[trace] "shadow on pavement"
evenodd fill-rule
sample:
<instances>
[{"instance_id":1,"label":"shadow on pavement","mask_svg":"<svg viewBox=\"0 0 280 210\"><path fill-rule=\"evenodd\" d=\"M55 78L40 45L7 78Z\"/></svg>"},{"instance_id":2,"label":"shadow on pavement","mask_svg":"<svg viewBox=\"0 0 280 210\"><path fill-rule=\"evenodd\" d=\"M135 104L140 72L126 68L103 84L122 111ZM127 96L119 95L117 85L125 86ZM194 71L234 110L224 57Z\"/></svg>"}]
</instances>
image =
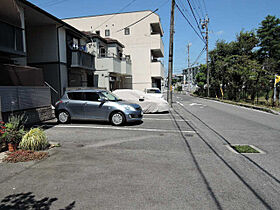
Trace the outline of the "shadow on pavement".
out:
<instances>
[{"instance_id":1,"label":"shadow on pavement","mask_svg":"<svg viewBox=\"0 0 280 210\"><path fill-rule=\"evenodd\" d=\"M27 192L29 193L24 193L14 194L6 196L3 200L1 200L0 206L0 210L16 209L20 210L31 209L36 209L49 210L53 202L57 201L59 199L55 198L50 198L46 197L40 200L36 200L35 197L32 192ZM74 201L68 205L64 208L60 209L61 210L70 210L74 208L75 206L75 201Z\"/></svg>"}]
</instances>

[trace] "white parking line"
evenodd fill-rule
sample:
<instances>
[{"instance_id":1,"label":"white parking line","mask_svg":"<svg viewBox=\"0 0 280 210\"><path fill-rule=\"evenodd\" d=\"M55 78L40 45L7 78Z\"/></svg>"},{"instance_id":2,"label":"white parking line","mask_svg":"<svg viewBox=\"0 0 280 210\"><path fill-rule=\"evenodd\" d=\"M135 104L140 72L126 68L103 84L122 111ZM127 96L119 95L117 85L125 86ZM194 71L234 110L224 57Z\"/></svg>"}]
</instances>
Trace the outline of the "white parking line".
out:
<instances>
[{"instance_id":1,"label":"white parking line","mask_svg":"<svg viewBox=\"0 0 280 210\"><path fill-rule=\"evenodd\" d=\"M173 121L173 119L164 119L150 118L143 118L143 120L149 120L153 121L151 120L158 121ZM185 120L176 119L176 121L185 122ZM187 121L187 120L186 119L186 121Z\"/></svg>"},{"instance_id":2,"label":"white parking line","mask_svg":"<svg viewBox=\"0 0 280 210\"><path fill-rule=\"evenodd\" d=\"M184 107L185 106L181 103L177 101L176 103Z\"/></svg>"},{"instance_id":3,"label":"white parking line","mask_svg":"<svg viewBox=\"0 0 280 210\"><path fill-rule=\"evenodd\" d=\"M144 113L144 116L168 116L171 114L167 113Z\"/></svg>"},{"instance_id":4,"label":"white parking line","mask_svg":"<svg viewBox=\"0 0 280 210\"><path fill-rule=\"evenodd\" d=\"M175 130L171 130L155 129L141 128L137 128L119 127L103 127L95 126L77 125L57 125L53 127L56 128L82 128L97 129L101 129L116 130L120 130L135 131L139 131L156 132L174 133L181 133L179 132L186 133L196 133L195 131L191 131L187 130L183 131ZM50 127L52 127L51 125Z\"/></svg>"}]
</instances>

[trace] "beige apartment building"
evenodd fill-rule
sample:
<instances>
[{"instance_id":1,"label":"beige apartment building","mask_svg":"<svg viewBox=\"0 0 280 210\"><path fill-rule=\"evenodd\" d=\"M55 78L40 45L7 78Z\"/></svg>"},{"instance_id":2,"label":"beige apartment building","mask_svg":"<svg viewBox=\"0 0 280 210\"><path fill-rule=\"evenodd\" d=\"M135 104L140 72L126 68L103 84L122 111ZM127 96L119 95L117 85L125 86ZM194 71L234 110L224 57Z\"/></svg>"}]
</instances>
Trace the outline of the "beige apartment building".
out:
<instances>
[{"instance_id":1,"label":"beige apartment building","mask_svg":"<svg viewBox=\"0 0 280 210\"><path fill-rule=\"evenodd\" d=\"M160 21L160 17L156 14L149 11L141 11L103 15L69 18L63 20L67 23L82 31L89 31L98 34L102 37L115 39L121 42L124 46L123 52L125 56L131 60L132 66L132 89L144 90L146 88L155 87L162 88L165 71L162 60L164 56L164 47L162 39L163 33Z\"/></svg>"}]
</instances>

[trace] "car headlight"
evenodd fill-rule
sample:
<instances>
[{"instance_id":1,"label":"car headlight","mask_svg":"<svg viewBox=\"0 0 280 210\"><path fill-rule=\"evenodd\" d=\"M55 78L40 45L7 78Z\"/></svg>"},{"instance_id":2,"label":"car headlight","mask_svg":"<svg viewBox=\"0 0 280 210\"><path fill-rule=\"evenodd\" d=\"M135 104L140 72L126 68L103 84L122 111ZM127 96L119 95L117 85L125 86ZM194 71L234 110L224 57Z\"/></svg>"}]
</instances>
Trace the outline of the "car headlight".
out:
<instances>
[{"instance_id":1,"label":"car headlight","mask_svg":"<svg viewBox=\"0 0 280 210\"><path fill-rule=\"evenodd\" d=\"M125 109L129 111L136 111L136 109L134 107L130 106L125 106Z\"/></svg>"}]
</instances>

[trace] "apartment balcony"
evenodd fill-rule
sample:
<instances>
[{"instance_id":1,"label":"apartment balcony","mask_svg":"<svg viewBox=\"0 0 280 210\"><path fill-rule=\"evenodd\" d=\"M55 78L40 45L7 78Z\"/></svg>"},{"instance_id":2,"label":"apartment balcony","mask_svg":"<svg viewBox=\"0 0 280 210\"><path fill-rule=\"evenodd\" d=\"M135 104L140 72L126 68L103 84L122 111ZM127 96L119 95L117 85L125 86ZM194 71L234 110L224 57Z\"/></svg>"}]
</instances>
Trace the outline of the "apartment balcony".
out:
<instances>
[{"instance_id":1,"label":"apartment balcony","mask_svg":"<svg viewBox=\"0 0 280 210\"><path fill-rule=\"evenodd\" d=\"M163 65L160 61L155 61L157 62L151 62L151 77L164 78L165 73L165 69Z\"/></svg>"},{"instance_id":2,"label":"apartment balcony","mask_svg":"<svg viewBox=\"0 0 280 210\"><path fill-rule=\"evenodd\" d=\"M151 54L155 57L164 57L164 46L161 35L159 34L151 34Z\"/></svg>"},{"instance_id":3,"label":"apartment balcony","mask_svg":"<svg viewBox=\"0 0 280 210\"><path fill-rule=\"evenodd\" d=\"M16 57L25 56L26 54L24 50L23 30L23 29L20 28L1 21L0 22L0 52L6 53Z\"/></svg>"},{"instance_id":4,"label":"apartment balcony","mask_svg":"<svg viewBox=\"0 0 280 210\"><path fill-rule=\"evenodd\" d=\"M73 50L72 53L72 57L71 68L77 68L91 70L95 70L95 60L94 58L95 56L89 53L83 52L85 51L77 50Z\"/></svg>"},{"instance_id":5,"label":"apartment balcony","mask_svg":"<svg viewBox=\"0 0 280 210\"><path fill-rule=\"evenodd\" d=\"M121 74L122 72L122 62L119 58L115 57L98 57L96 61L96 70L108 71L110 73L114 73Z\"/></svg>"},{"instance_id":6,"label":"apartment balcony","mask_svg":"<svg viewBox=\"0 0 280 210\"><path fill-rule=\"evenodd\" d=\"M152 36L154 34L161 34L159 35L163 36L163 30L160 23L158 22L154 23L152 23L150 24L151 28L151 32Z\"/></svg>"}]
</instances>

